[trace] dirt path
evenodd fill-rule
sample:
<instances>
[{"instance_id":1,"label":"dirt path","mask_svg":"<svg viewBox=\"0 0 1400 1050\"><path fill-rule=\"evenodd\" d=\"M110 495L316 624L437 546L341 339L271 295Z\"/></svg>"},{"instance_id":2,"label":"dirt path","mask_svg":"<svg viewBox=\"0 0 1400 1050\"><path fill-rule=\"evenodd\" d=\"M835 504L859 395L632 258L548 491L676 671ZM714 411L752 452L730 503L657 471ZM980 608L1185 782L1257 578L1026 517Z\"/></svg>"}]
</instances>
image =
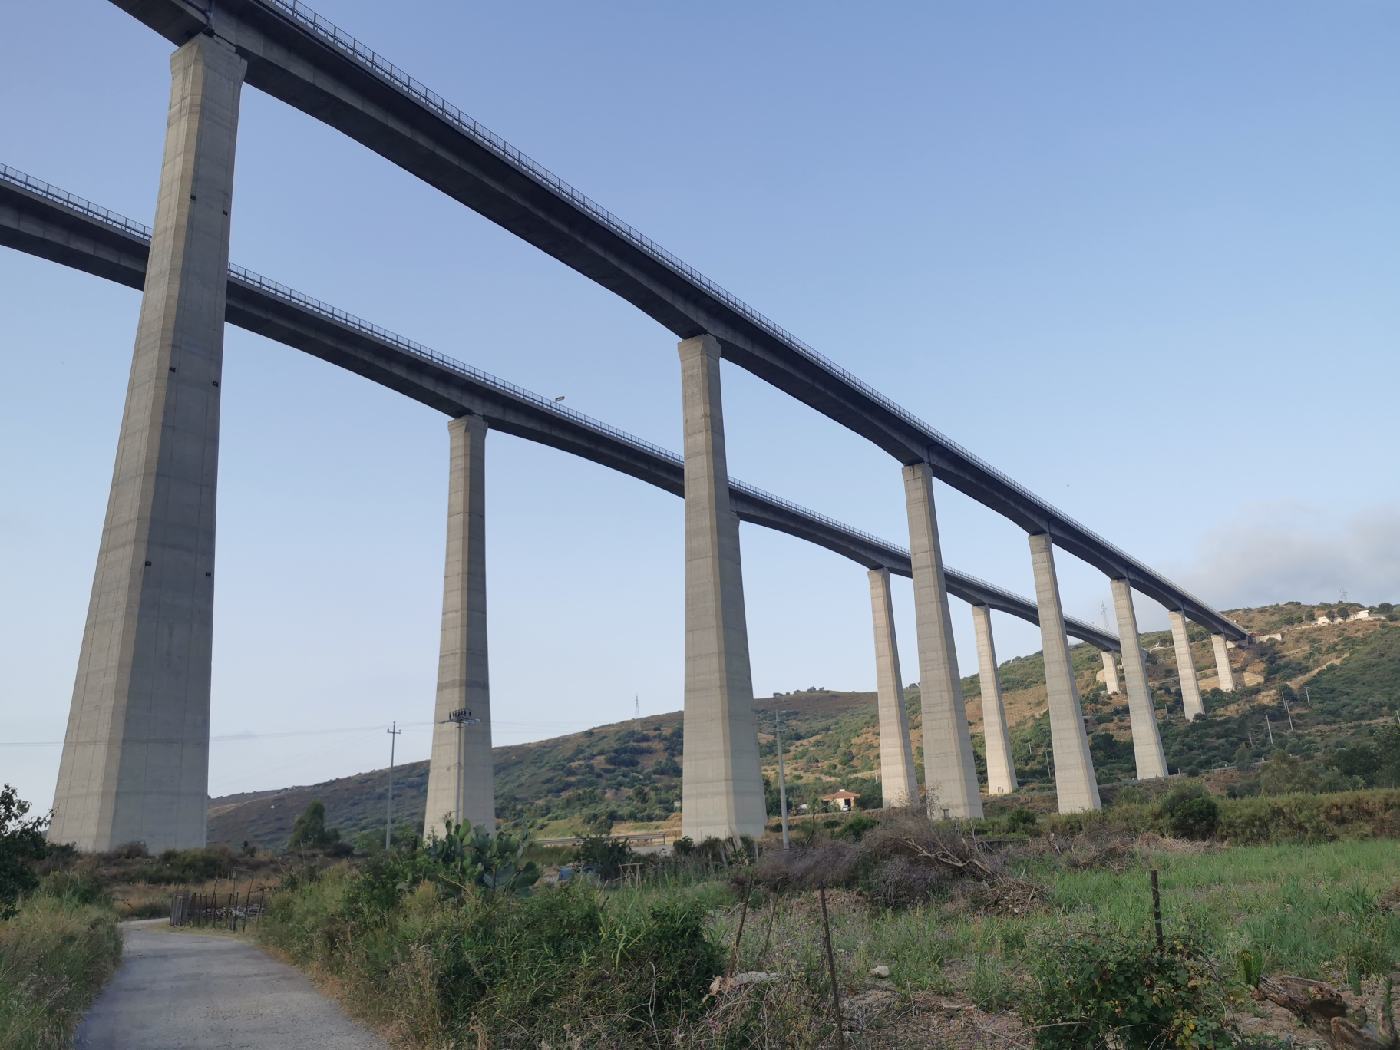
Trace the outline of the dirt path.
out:
<instances>
[{"instance_id":1,"label":"dirt path","mask_svg":"<svg viewBox=\"0 0 1400 1050\"><path fill-rule=\"evenodd\" d=\"M82 1050L389 1050L384 1040L349 1019L339 1006L321 994L299 971L270 957L253 945L233 937L171 931L165 919L123 923L124 955L119 970L94 1004L79 1029L75 1046Z\"/></svg>"}]
</instances>

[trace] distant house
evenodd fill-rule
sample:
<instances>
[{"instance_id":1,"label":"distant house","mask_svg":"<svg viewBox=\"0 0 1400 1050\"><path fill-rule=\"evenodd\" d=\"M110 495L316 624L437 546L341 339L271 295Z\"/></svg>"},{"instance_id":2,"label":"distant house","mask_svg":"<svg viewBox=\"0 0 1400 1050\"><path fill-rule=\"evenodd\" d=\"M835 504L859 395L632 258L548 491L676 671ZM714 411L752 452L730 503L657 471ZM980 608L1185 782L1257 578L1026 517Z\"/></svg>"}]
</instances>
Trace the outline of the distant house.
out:
<instances>
[{"instance_id":1,"label":"distant house","mask_svg":"<svg viewBox=\"0 0 1400 1050\"><path fill-rule=\"evenodd\" d=\"M1283 641L1283 635L1281 631L1273 633L1256 636L1255 640L1260 642L1267 641Z\"/></svg>"},{"instance_id":2,"label":"distant house","mask_svg":"<svg viewBox=\"0 0 1400 1050\"><path fill-rule=\"evenodd\" d=\"M1372 614L1369 609L1363 608L1351 614L1348 618L1351 621L1360 621L1372 619Z\"/></svg>"},{"instance_id":3,"label":"distant house","mask_svg":"<svg viewBox=\"0 0 1400 1050\"><path fill-rule=\"evenodd\" d=\"M831 794L822 796L821 801L842 812L851 812L855 806L855 801L861 796L843 789Z\"/></svg>"}]
</instances>

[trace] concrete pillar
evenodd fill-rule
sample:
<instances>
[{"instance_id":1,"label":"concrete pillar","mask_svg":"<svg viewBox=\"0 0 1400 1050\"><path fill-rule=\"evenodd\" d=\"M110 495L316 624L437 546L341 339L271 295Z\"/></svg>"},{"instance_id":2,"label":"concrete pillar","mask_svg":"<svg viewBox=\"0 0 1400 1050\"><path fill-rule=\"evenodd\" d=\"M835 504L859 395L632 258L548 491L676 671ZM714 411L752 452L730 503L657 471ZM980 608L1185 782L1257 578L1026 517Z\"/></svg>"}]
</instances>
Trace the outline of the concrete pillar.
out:
<instances>
[{"instance_id":1,"label":"concrete pillar","mask_svg":"<svg viewBox=\"0 0 1400 1050\"><path fill-rule=\"evenodd\" d=\"M466 416L449 422L450 456L446 546L439 664L424 829L425 836L444 832L446 816L465 825L495 830L494 773L491 746L485 531L485 439L488 426L480 416ZM459 709L470 713L460 726L448 717Z\"/></svg>"},{"instance_id":2,"label":"concrete pillar","mask_svg":"<svg viewBox=\"0 0 1400 1050\"><path fill-rule=\"evenodd\" d=\"M707 334L680 342L684 425L685 498L685 672L682 810L682 833L694 840L762 835L766 814L754 718L737 517L730 505L720 386L720 349L717 340Z\"/></svg>"},{"instance_id":3,"label":"concrete pillar","mask_svg":"<svg viewBox=\"0 0 1400 1050\"><path fill-rule=\"evenodd\" d=\"M1104 681L1108 695L1117 695L1120 691L1119 679L1116 665L1112 651L1105 650L1101 652Z\"/></svg>"},{"instance_id":4,"label":"concrete pillar","mask_svg":"<svg viewBox=\"0 0 1400 1050\"><path fill-rule=\"evenodd\" d=\"M246 64L229 46L209 36L197 36L171 56L172 88L154 228L115 463L61 760L49 839L93 851L141 840L153 851L204 845L206 828L217 458L228 244L239 99Z\"/></svg>"},{"instance_id":5,"label":"concrete pillar","mask_svg":"<svg viewBox=\"0 0 1400 1050\"><path fill-rule=\"evenodd\" d=\"M1135 757L1137 779L1144 780L1165 777L1167 771L1148 681L1145 661L1139 636L1131 587L1127 579L1112 579L1111 584L1118 626Z\"/></svg>"},{"instance_id":6,"label":"concrete pillar","mask_svg":"<svg viewBox=\"0 0 1400 1050\"><path fill-rule=\"evenodd\" d=\"M1014 771L1009 733L1000 684L990 618L990 609L983 605L973 605L972 610L978 653L979 681L981 695L986 749L988 792L993 795L1010 793L1018 787Z\"/></svg>"},{"instance_id":7,"label":"concrete pillar","mask_svg":"<svg viewBox=\"0 0 1400 1050\"><path fill-rule=\"evenodd\" d=\"M1191 653L1186 621L1181 611L1171 610L1169 616L1179 674L1185 717L1189 722L1205 712L1199 689L1198 680Z\"/></svg>"},{"instance_id":8,"label":"concrete pillar","mask_svg":"<svg viewBox=\"0 0 1400 1050\"><path fill-rule=\"evenodd\" d=\"M1029 536L1043 648L1058 807L1060 813L1101 809L1100 797L1093 769L1081 705L1073 674L1050 537L1043 533Z\"/></svg>"},{"instance_id":9,"label":"concrete pillar","mask_svg":"<svg viewBox=\"0 0 1400 1050\"><path fill-rule=\"evenodd\" d=\"M958 669L933 498L931 470L926 463L917 463L903 467L914 586L917 643L920 667L920 687L928 813L932 817L977 818L982 816L982 805Z\"/></svg>"},{"instance_id":10,"label":"concrete pillar","mask_svg":"<svg viewBox=\"0 0 1400 1050\"><path fill-rule=\"evenodd\" d=\"M876 659L881 785L885 808L916 805L919 800L917 779L911 744L897 649L888 569L871 569L869 573Z\"/></svg>"},{"instance_id":11,"label":"concrete pillar","mask_svg":"<svg viewBox=\"0 0 1400 1050\"><path fill-rule=\"evenodd\" d=\"M1235 688L1233 673L1229 662L1227 644L1223 635L1216 634L1212 636L1212 641L1218 677L1218 688L1223 692L1233 692Z\"/></svg>"}]
</instances>

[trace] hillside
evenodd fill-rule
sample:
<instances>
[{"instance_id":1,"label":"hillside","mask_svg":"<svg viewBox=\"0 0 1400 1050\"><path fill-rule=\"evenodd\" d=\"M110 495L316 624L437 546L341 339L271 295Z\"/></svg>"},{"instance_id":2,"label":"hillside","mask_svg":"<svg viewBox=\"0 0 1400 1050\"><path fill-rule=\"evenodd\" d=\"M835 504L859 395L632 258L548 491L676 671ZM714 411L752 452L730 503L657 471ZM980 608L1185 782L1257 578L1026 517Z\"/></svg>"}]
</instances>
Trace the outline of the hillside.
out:
<instances>
[{"instance_id":1,"label":"hillside","mask_svg":"<svg viewBox=\"0 0 1400 1050\"><path fill-rule=\"evenodd\" d=\"M1386 604L1383 618L1315 626L1315 615L1342 607L1290 604L1231 611L1230 616L1260 636L1281 632L1281 639L1261 642L1247 654L1232 653L1239 688L1232 695L1212 691L1216 680L1208 635L1193 634L1193 653L1209 717L1185 724L1168 632L1142 635L1169 769L1199 774L1233 765L1242 775L1276 752L1305 786L1352 786L1368 776L1364 745L1377 726L1395 720L1400 701L1400 616ZM563 737L495 749L499 815L544 836L673 819L680 792L681 714L677 712L599 727ZM879 804L874 694L807 689L756 701L765 778L776 781L774 711L783 710L789 795L794 804L809 802L841 785L862 794L862 804ZM376 770L319 784L228 796L210 801L210 842L284 846L296 816L314 799L325 803L329 823L348 835L382 828L387 770ZM1038 652L1000 665L1017 772L1027 804L1049 805L1048 734L1042 658ZM1081 644L1072 650L1100 783L1106 786L1132 779L1133 763L1126 705L1103 688L1097 651ZM395 809L409 825L420 826L426 797L426 761L396 768ZM980 766L982 751L980 694L976 676L962 680ZM916 685L905 693L922 781L921 723Z\"/></svg>"}]
</instances>

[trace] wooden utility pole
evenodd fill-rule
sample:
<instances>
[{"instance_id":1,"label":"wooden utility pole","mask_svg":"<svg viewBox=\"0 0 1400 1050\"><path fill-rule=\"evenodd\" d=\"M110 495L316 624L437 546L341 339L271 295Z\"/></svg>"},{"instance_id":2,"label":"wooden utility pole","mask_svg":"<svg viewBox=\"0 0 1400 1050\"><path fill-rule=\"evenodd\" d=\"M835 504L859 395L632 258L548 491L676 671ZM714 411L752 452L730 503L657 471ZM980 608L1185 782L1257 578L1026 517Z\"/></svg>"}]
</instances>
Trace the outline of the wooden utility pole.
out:
<instances>
[{"instance_id":1,"label":"wooden utility pole","mask_svg":"<svg viewBox=\"0 0 1400 1050\"><path fill-rule=\"evenodd\" d=\"M782 713L780 709L775 711L775 727L776 743L778 754L778 769L780 800L780 820L782 840L782 847L785 851L789 849L789 831L785 784L785 774L781 720Z\"/></svg>"},{"instance_id":2,"label":"wooden utility pole","mask_svg":"<svg viewBox=\"0 0 1400 1050\"><path fill-rule=\"evenodd\" d=\"M385 731L391 735L391 754L388 779L385 838L384 848L387 853L391 846L394 776L396 741L397 736L403 732L397 729L397 724L395 720L389 729Z\"/></svg>"}]
</instances>

